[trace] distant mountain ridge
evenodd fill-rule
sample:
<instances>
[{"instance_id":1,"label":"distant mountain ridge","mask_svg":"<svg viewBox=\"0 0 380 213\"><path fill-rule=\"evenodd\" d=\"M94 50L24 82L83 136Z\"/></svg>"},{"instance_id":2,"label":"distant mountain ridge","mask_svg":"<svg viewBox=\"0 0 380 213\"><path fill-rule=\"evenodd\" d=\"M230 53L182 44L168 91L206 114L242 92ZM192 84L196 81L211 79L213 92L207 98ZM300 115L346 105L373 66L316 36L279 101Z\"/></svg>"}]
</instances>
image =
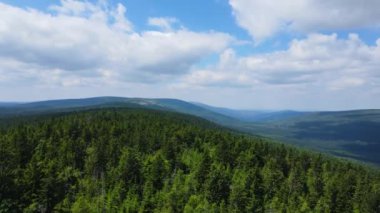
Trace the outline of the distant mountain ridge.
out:
<instances>
[{"instance_id":1,"label":"distant mountain ridge","mask_svg":"<svg viewBox=\"0 0 380 213\"><path fill-rule=\"evenodd\" d=\"M14 106L19 104L21 103L11 102L0 102L0 107L6 106L4 107L10 106Z\"/></svg>"},{"instance_id":2,"label":"distant mountain ridge","mask_svg":"<svg viewBox=\"0 0 380 213\"><path fill-rule=\"evenodd\" d=\"M249 122L264 122L280 120L290 118L296 117L312 113L313 112L305 112L290 110L281 110L277 111L273 110L241 110L225 108L220 107L216 107L200 103L193 103L195 104L215 112L244 121Z\"/></svg>"},{"instance_id":3,"label":"distant mountain ridge","mask_svg":"<svg viewBox=\"0 0 380 213\"><path fill-rule=\"evenodd\" d=\"M76 110L85 108L123 107L144 108L176 111L182 113L194 115L219 123L232 122L237 122L236 119L229 117L182 100L162 98L153 99L143 98L134 98L114 97L108 96L106 97L98 97L79 99L70 99L52 100L6 105L0 105L0 116L4 116L21 115L33 113L42 113L46 112Z\"/></svg>"}]
</instances>

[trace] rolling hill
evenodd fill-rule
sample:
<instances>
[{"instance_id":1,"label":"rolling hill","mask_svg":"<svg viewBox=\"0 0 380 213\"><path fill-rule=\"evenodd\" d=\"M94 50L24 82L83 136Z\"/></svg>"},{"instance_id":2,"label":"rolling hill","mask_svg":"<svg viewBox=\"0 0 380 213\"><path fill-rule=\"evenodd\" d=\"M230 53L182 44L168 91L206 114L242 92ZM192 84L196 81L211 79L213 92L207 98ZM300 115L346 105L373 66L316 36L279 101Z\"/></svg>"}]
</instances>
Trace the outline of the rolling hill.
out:
<instances>
[{"instance_id":1,"label":"rolling hill","mask_svg":"<svg viewBox=\"0 0 380 213\"><path fill-rule=\"evenodd\" d=\"M14 116L17 115L38 114L52 112L57 112L79 110L89 108L121 107L140 108L155 109L168 111L174 111L197 116L219 123L229 123L238 122L238 120L193 104L181 100L173 99L157 99L135 98L113 97L93 97L95 98L73 99L52 100L18 104L14 103L0 105L0 117Z\"/></svg>"},{"instance_id":2,"label":"rolling hill","mask_svg":"<svg viewBox=\"0 0 380 213\"><path fill-rule=\"evenodd\" d=\"M58 112L66 112L97 108L118 107L141 108L178 112L198 116L226 127L250 134L265 136L279 142L289 143L298 146L328 153L337 156L369 163L380 166L380 130L380 110L363 110L336 112L313 112L277 111L236 110L209 106L204 104L196 103L190 103L185 101L174 99L157 99L135 98L109 97L94 97L96 98L55 100L26 103L12 103L11 105L4 103L0 106L0 118L8 122L10 117L26 115L34 115Z\"/></svg>"}]
</instances>

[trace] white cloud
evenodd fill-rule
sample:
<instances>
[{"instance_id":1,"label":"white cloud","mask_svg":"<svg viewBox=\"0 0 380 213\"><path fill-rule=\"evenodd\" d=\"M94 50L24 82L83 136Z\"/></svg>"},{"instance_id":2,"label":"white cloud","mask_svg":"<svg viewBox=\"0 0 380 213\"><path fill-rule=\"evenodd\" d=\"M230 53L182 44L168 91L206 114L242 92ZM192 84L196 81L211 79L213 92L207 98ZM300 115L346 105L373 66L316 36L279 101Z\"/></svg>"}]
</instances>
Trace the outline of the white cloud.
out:
<instances>
[{"instance_id":1,"label":"white cloud","mask_svg":"<svg viewBox=\"0 0 380 213\"><path fill-rule=\"evenodd\" d=\"M362 85L366 82L365 81L364 79L348 77L343 77L341 78L331 82L330 88L334 90L338 90L347 88L352 87L357 87Z\"/></svg>"},{"instance_id":2,"label":"white cloud","mask_svg":"<svg viewBox=\"0 0 380 213\"><path fill-rule=\"evenodd\" d=\"M358 35L352 33L347 39L339 39L336 34L329 35L317 34L311 34L307 38L300 40L293 40L290 44L287 50L265 54L261 54L244 57L236 57L233 50L230 49L221 54L219 63L206 69L195 70L183 78L183 85L193 86L244 87L248 87L254 90L258 88L268 88L268 94L276 87L290 87L296 90L304 88L306 92L314 89L327 93L332 90L343 90L355 87L365 87L368 89L378 89L368 83L373 82L380 83L380 45L370 46L362 42Z\"/></svg>"},{"instance_id":3,"label":"white cloud","mask_svg":"<svg viewBox=\"0 0 380 213\"><path fill-rule=\"evenodd\" d=\"M173 30L169 32L165 31L146 31L138 32L134 31L132 23L125 17L126 9L121 3L114 8L109 6L104 0L94 4L84 1L62 0L60 5L50 6L51 12L44 12L33 9L24 9L0 3L0 61L14 61L11 73L5 65L0 63L0 71L3 76L2 79L12 78L21 78L33 73L33 79L38 78L34 82L54 82L58 84L67 86L85 82L113 81L130 82L152 82L168 78L186 73L191 67L205 56L219 52L226 48L233 39L229 34L214 32L195 32L185 29ZM55 81L50 79L49 75L57 76ZM59 74L52 74L55 70L59 70ZM82 80L71 80L75 77Z\"/></svg>"},{"instance_id":4,"label":"white cloud","mask_svg":"<svg viewBox=\"0 0 380 213\"><path fill-rule=\"evenodd\" d=\"M252 37L259 41L282 31L315 32L322 30L360 29L370 27L380 27L380 1L376 0L366 0L362 1L354 0L332 0L328 1L312 0L288 0L284 1L270 0L229 0L238 24L249 32Z\"/></svg>"},{"instance_id":5,"label":"white cloud","mask_svg":"<svg viewBox=\"0 0 380 213\"><path fill-rule=\"evenodd\" d=\"M332 110L367 108L376 108L380 107L380 52L380 39L373 45L365 44L357 34L351 34L346 38L340 38L335 34L310 34L305 39L293 39L286 50L262 54L249 55L241 58L231 49L227 49L220 55L218 63L202 69L195 69L172 86L180 90L198 90L195 94L200 94L204 97L213 97L214 105L237 106L248 108L271 109Z\"/></svg>"},{"instance_id":6,"label":"white cloud","mask_svg":"<svg viewBox=\"0 0 380 213\"><path fill-rule=\"evenodd\" d=\"M148 20L148 24L152 26L154 26L166 31L172 31L173 29L173 24L179 23L179 22L176 18L172 17L150 17Z\"/></svg>"},{"instance_id":7,"label":"white cloud","mask_svg":"<svg viewBox=\"0 0 380 213\"><path fill-rule=\"evenodd\" d=\"M216 72L213 70L197 70L184 77L183 82L184 80L185 84L179 84L185 88L190 88L194 86L213 87L225 87L236 88L251 87L255 85L255 80L249 78L249 77L242 73L220 72Z\"/></svg>"},{"instance_id":8,"label":"white cloud","mask_svg":"<svg viewBox=\"0 0 380 213\"><path fill-rule=\"evenodd\" d=\"M132 25L129 20L125 18L126 9L123 5L119 3L117 6L117 8L114 12L113 10L112 17L113 17L115 21L113 27L119 30L123 31L128 32L132 31Z\"/></svg>"}]
</instances>

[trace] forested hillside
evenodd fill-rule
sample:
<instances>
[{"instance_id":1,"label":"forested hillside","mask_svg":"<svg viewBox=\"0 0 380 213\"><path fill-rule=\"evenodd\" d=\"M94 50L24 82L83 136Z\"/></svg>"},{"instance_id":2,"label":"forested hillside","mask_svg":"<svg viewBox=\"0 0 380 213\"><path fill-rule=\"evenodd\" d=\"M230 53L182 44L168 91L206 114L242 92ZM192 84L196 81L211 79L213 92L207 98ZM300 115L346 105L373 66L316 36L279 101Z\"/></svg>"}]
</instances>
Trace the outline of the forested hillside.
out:
<instances>
[{"instance_id":1,"label":"forested hillside","mask_svg":"<svg viewBox=\"0 0 380 213\"><path fill-rule=\"evenodd\" d=\"M138 109L120 109L101 109L23 118L12 124L3 125L0 129L0 212L119 212L292 212L380 212L380 175L378 171L363 166L286 146L267 142L262 139L237 134L199 118L175 113Z\"/></svg>"},{"instance_id":2,"label":"forested hillside","mask_svg":"<svg viewBox=\"0 0 380 213\"><path fill-rule=\"evenodd\" d=\"M380 110L366 110L327 112L270 111L240 110L235 110L224 108L214 107L199 103L191 103L176 99L170 99L160 98L156 99L138 98L110 97L93 97L95 98L73 99L53 100L24 103L0 103L0 125L7 125L14 122L15 118L22 119L26 116L62 112L69 112L88 109L117 108L123 108L150 109L177 112L197 116L216 123L220 125L253 135L258 135L270 138L282 143L286 143L321 152L374 165L380 167L380 133L378 130L380 126Z\"/></svg>"}]
</instances>

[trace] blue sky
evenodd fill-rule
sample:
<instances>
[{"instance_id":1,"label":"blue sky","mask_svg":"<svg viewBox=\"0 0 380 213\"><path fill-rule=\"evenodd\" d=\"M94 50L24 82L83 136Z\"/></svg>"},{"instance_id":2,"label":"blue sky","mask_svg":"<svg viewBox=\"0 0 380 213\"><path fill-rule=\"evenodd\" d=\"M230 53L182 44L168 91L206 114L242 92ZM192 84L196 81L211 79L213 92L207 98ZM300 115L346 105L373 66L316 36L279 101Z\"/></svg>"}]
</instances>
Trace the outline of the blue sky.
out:
<instances>
[{"instance_id":1,"label":"blue sky","mask_svg":"<svg viewBox=\"0 0 380 213\"><path fill-rule=\"evenodd\" d=\"M249 39L247 32L236 25L228 1L224 0L211 0L207 1L201 0L186 1L170 0L129 0L125 1L109 0L109 5L116 5L120 2L127 7L127 16L139 31L147 29L147 17L176 17L187 27L196 31L205 31L212 30L230 32L234 32L234 35L242 39ZM2 2L20 7L31 7L46 11L47 8L54 3L59 4L59 1L43 0L34 1L24 0L4 0ZM98 1L89 1L95 3Z\"/></svg>"},{"instance_id":2,"label":"blue sky","mask_svg":"<svg viewBox=\"0 0 380 213\"><path fill-rule=\"evenodd\" d=\"M315 0L289 0L279 2L275 0L205 0L183 1L173 0L87 1L65 0L58 1L38 0L0 0L0 101L29 101L45 99L76 98L106 95L136 97L166 97L201 102L208 104L235 108L258 109L336 110L380 107L380 28L380 2L376 0L359 1L351 0L333 0L325 3Z\"/></svg>"}]
</instances>

